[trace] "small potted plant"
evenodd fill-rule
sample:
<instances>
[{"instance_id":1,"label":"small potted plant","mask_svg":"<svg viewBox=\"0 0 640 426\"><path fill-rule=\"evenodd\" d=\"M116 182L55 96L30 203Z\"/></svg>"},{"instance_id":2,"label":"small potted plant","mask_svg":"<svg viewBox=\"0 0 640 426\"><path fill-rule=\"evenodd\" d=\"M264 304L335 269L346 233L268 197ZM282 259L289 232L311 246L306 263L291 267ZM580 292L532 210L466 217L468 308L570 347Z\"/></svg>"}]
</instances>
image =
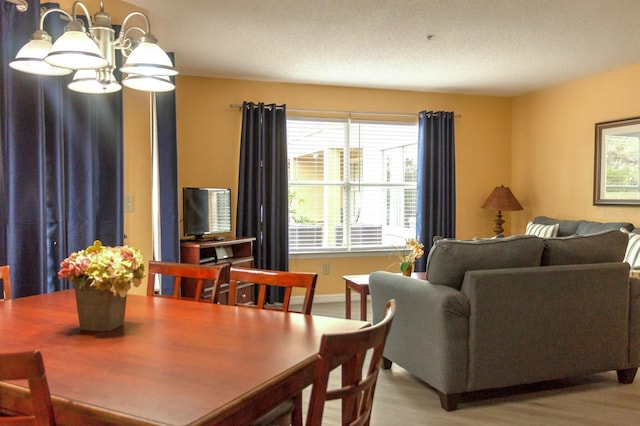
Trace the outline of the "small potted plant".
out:
<instances>
[{"instance_id":1,"label":"small potted plant","mask_svg":"<svg viewBox=\"0 0 640 426\"><path fill-rule=\"evenodd\" d=\"M397 256L400 261L400 270L404 276L410 276L413 271L414 267L414 263L416 259L420 258L424 253L424 245L420 243L417 238L409 238L406 241L405 249L401 250L397 250L396 253Z\"/></svg>"},{"instance_id":2,"label":"small potted plant","mask_svg":"<svg viewBox=\"0 0 640 426\"><path fill-rule=\"evenodd\" d=\"M142 257L138 249L127 246L104 247L100 241L96 240L92 245L83 250L73 253L61 263L61 267L58 273L58 278L66 278L74 285L78 310L80 329L84 331L110 331L123 325L126 296L129 290L140 285L145 273L145 268Z\"/></svg>"}]
</instances>

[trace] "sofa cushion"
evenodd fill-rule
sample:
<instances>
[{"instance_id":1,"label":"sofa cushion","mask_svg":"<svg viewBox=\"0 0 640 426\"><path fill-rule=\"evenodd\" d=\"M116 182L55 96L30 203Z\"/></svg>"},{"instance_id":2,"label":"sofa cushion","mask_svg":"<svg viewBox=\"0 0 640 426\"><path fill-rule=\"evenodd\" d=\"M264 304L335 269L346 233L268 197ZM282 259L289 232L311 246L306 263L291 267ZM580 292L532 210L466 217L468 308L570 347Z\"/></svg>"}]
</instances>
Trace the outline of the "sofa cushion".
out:
<instances>
[{"instance_id":1,"label":"sofa cushion","mask_svg":"<svg viewBox=\"0 0 640 426\"><path fill-rule=\"evenodd\" d=\"M629 231L633 230L634 226L630 223L624 222L603 222L605 223L581 220L579 224L575 233L581 235L586 235L598 233L605 231L625 229Z\"/></svg>"},{"instance_id":2,"label":"sofa cushion","mask_svg":"<svg viewBox=\"0 0 640 426\"><path fill-rule=\"evenodd\" d=\"M442 239L435 242L430 250L427 260L427 276L430 283L449 286L460 290L465 272L469 270L479 270L520 267L539 266L544 245L543 240L535 236L527 235L518 235L510 237L495 239L469 240Z\"/></svg>"},{"instance_id":3,"label":"sofa cushion","mask_svg":"<svg viewBox=\"0 0 640 426\"><path fill-rule=\"evenodd\" d=\"M628 238L626 234L618 230L614 230L588 235L576 235L567 237L549 238L544 238L544 250L542 256L542 266L555 265L599 263L614 262L622 262L627 248Z\"/></svg>"},{"instance_id":4,"label":"sofa cushion","mask_svg":"<svg viewBox=\"0 0 640 426\"><path fill-rule=\"evenodd\" d=\"M546 225L542 224L536 224L530 221L529 221L526 227L525 234L529 235L533 235L545 238L556 237L558 232L559 224Z\"/></svg>"},{"instance_id":5,"label":"sofa cushion","mask_svg":"<svg viewBox=\"0 0 640 426\"><path fill-rule=\"evenodd\" d=\"M559 224L557 236L560 237L568 236L577 234L584 235L592 234L612 230L618 230L621 228L631 231L634 229L634 225L627 222L598 222L583 220L561 220L544 216L537 216L532 219L533 223L546 225Z\"/></svg>"}]
</instances>

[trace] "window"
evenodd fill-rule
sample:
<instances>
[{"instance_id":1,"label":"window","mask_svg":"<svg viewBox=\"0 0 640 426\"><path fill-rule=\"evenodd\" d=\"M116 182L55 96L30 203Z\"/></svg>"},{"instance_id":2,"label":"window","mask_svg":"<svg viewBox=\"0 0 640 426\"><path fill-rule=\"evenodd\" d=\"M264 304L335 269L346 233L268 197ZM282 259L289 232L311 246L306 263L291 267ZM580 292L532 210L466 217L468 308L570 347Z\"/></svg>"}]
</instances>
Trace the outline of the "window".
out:
<instances>
[{"instance_id":1,"label":"window","mask_svg":"<svg viewBox=\"0 0 640 426\"><path fill-rule=\"evenodd\" d=\"M377 249L403 246L406 238L415 237L417 152L417 123L314 119L290 117L287 121L289 196L289 236L290 252L344 251Z\"/></svg>"}]
</instances>

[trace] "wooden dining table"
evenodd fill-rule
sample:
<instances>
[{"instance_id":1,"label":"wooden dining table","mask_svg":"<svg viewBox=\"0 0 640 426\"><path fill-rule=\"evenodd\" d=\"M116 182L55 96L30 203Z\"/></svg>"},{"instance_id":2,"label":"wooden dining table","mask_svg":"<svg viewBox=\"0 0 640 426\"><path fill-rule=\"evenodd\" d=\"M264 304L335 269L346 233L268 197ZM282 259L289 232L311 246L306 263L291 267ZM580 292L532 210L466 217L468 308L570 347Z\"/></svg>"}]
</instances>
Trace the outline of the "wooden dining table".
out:
<instances>
[{"instance_id":1,"label":"wooden dining table","mask_svg":"<svg viewBox=\"0 0 640 426\"><path fill-rule=\"evenodd\" d=\"M127 296L125 325L111 332L89 333L79 331L74 290L53 293L10 300L0 303L0 352L39 350L43 356L57 422L62 425L173 425L246 424L312 384L314 366L322 334L354 331L366 326L366 322L334 318L135 295ZM0 387L0 408L24 412L28 398L26 382L1 382Z\"/></svg>"}]
</instances>

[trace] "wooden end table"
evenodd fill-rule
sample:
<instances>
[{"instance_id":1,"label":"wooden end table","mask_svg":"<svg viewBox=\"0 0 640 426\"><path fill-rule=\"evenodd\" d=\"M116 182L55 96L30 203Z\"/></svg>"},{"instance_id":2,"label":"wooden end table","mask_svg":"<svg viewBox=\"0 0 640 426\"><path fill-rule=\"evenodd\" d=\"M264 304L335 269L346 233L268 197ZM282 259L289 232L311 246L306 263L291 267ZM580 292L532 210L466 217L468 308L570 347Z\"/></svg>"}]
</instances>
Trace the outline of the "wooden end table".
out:
<instances>
[{"instance_id":1,"label":"wooden end table","mask_svg":"<svg viewBox=\"0 0 640 426\"><path fill-rule=\"evenodd\" d=\"M351 319L351 291L354 291L360 295L360 318L362 321L366 321L367 313L367 297L369 294L369 274L362 275L347 275L343 276L345 283L345 319ZM426 280L426 272L413 272L410 277Z\"/></svg>"}]
</instances>

